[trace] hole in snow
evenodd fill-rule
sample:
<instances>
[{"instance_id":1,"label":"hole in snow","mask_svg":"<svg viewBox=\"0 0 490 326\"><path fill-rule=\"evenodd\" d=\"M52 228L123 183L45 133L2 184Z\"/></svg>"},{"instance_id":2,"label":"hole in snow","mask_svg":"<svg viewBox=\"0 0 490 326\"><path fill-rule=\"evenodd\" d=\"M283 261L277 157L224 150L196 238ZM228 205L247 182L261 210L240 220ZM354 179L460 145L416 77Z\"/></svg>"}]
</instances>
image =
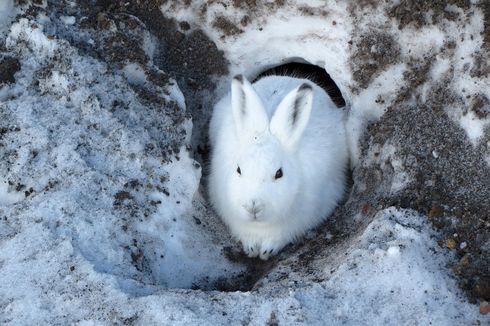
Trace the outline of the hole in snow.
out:
<instances>
[{"instance_id":1,"label":"hole in snow","mask_svg":"<svg viewBox=\"0 0 490 326\"><path fill-rule=\"evenodd\" d=\"M276 66L266 70L258 75L254 82L263 77L270 75L282 75L308 79L315 83L324 89L339 108L344 107L346 103L339 88L327 72L326 70L318 66L302 62L290 62L285 64Z\"/></svg>"}]
</instances>

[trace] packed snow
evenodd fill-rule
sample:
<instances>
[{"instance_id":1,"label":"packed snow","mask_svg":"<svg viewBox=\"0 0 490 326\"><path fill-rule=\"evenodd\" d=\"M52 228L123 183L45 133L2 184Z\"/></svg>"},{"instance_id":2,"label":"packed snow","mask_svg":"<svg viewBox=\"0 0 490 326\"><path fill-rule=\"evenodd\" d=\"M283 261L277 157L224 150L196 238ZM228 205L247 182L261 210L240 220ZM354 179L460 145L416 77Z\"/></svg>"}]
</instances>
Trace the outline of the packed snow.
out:
<instances>
[{"instance_id":1,"label":"packed snow","mask_svg":"<svg viewBox=\"0 0 490 326\"><path fill-rule=\"evenodd\" d=\"M72 237L75 246L99 271L123 276L122 282L128 286L126 278L143 278L143 284L155 284L165 287L191 287L195 281L204 278L216 279L239 270L221 258L209 237L195 226L193 201L200 179L200 166L190 158L185 146L189 137L175 140L182 142L182 146L173 157L165 158L154 149L172 141L170 133L190 135L192 124L184 118L181 124L173 125L172 117L146 107L137 99L130 85L145 84L145 73L135 65L127 65L120 74L109 74L106 65L77 55L76 51L60 42L48 39L42 32L42 26L33 28L23 19L13 25L7 39L7 47L13 50L18 42L25 42L26 47L20 47L23 57L21 64L24 68L17 76L16 85L6 86L2 108L3 123L18 127L18 131L8 135L11 151L4 151L3 175L12 185L2 185L2 202L10 204L23 200L5 223L15 224L26 216L53 229L54 233ZM43 75L42 70L46 60L59 54L60 48L65 52L61 61L51 72ZM183 103L179 90L172 86L173 93L166 98L178 98L177 103ZM27 84L38 79L38 89L33 89ZM185 116L185 107L181 107L179 115ZM169 91L161 89L162 98ZM152 256L151 262L141 260ZM25 191L37 194L31 197ZM125 208L131 211L125 216ZM22 191L15 194L15 188Z\"/></svg>"},{"instance_id":2,"label":"packed snow","mask_svg":"<svg viewBox=\"0 0 490 326\"><path fill-rule=\"evenodd\" d=\"M176 81L170 78L165 86L153 84L141 63L128 62L120 70L80 51L71 43L46 32L61 23L71 33L77 33L77 16L25 18L12 23L7 22L15 11L12 0L0 2L0 36L5 35L6 53L19 59L22 68L15 75L16 83L0 85L0 149L0 323L8 325L63 324L96 325L123 324L146 325L156 324L209 325L236 324L374 325L383 324L410 325L469 325L490 323L490 317L482 315L461 291L447 266L455 257L435 241L436 233L425 216L413 211L391 207L378 211L374 219L346 248L338 264L326 264L315 272L322 277L317 281L284 278L246 291L223 292L215 290L214 284L237 277L248 271L244 263L229 261L222 248L237 246L216 216L209 211L201 185L202 167L192 158L189 147L193 125L186 108L186 100ZM324 67L338 84L350 109L350 142L354 167L359 159L358 142L367 123L380 117L404 84L404 64L397 64L375 76L367 88L356 93L352 91L353 79L349 72L349 37L356 24L347 12L347 2L328 1L329 11L325 18L295 15L291 7L280 8L272 16L246 26L240 35L224 38L211 25L211 19L230 10L218 3L210 4L205 15L167 1L161 12L205 29L230 62L230 76L241 71L252 77L271 65L299 58ZM423 52L427 45L436 46L458 26L449 26L447 31L422 29L400 32L399 39L414 40L400 54ZM411 182L398 162L394 148L387 143L379 155L363 164L380 164L389 157L397 177L390 187L395 193ZM454 116L476 144L489 118L476 122L457 108ZM153 87L160 106L146 102L139 92L144 87ZM481 28L481 13L476 13L466 32L477 35ZM449 64L443 60L430 71L435 80L445 74ZM154 39L145 34L144 50L150 58L155 51ZM217 99L227 91L229 75L218 80ZM479 92L488 85L488 78L477 81L458 79L457 83L477 83ZM319 8L324 5L323 1L307 2ZM481 37L470 44L481 47ZM236 20L244 12L236 9ZM478 91L466 85L469 93ZM425 38L427 43L414 41Z\"/></svg>"},{"instance_id":3,"label":"packed snow","mask_svg":"<svg viewBox=\"0 0 490 326\"><path fill-rule=\"evenodd\" d=\"M8 26L10 22L15 15L14 2L14 0L4 0L0 2L0 29L2 29Z\"/></svg>"}]
</instances>

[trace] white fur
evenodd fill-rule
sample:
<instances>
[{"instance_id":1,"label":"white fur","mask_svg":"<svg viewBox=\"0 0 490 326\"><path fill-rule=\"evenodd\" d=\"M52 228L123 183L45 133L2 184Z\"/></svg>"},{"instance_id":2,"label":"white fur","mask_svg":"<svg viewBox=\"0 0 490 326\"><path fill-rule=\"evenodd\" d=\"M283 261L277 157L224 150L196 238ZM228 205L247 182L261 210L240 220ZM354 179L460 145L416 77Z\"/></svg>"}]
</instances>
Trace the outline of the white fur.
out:
<instances>
[{"instance_id":1,"label":"white fur","mask_svg":"<svg viewBox=\"0 0 490 326\"><path fill-rule=\"evenodd\" d=\"M283 76L269 76L261 79L252 85L244 78L234 78L230 93L216 104L210 125L210 139L212 146L211 170L209 180L209 193L212 204L232 233L242 244L245 252L250 256L265 259L281 250L285 245L304 235L306 231L317 226L329 216L343 196L345 189L345 168L347 164L348 154L344 126L344 113L337 108L324 90L307 80ZM276 171L281 168L283 173L281 178L275 179ZM294 106L297 113L292 119ZM242 174L236 172L239 166ZM310 86L299 87L305 83Z\"/></svg>"}]
</instances>

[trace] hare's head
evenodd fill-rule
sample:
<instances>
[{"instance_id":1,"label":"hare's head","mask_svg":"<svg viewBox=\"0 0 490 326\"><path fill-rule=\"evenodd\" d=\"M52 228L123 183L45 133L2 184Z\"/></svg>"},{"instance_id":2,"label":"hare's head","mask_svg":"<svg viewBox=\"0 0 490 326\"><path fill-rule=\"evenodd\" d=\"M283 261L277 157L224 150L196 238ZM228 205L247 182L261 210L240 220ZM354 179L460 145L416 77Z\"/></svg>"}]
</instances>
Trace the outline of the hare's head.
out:
<instances>
[{"instance_id":1,"label":"hare's head","mask_svg":"<svg viewBox=\"0 0 490 326\"><path fill-rule=\"evenodd\" d=\"M261 99L252 86L243 76L239 75L234 78L232 82L231 101L233 120L238 143L234 156L237 165L233 167L234 171L226 171L232 173L228 195L237 217L244 220L262 222L276 222L288 216L287 212L294 203L298 192L304 191L301 169L298 165L297 154L300 146L303 133L309 121L313 98L312 86L305 83L294 89L285 96L276 107L269 111L274 113L270 119L266 109L267 99Z\"/></svg>"}]
</instances>

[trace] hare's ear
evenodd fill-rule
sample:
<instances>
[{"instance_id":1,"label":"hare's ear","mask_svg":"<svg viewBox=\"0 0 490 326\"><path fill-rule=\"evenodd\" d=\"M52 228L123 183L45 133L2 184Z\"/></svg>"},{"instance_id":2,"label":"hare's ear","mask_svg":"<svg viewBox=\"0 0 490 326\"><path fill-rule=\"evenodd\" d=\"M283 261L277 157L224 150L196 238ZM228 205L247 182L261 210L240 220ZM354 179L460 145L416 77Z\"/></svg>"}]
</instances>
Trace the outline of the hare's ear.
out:
<instances>
[{"instance_id":1,"label":"hare's ear","mask_svg":"<svg viewBox=\"0 0 490 326\"><path fill-rule=\"evenodd\" d=\"M233 78L231 88L231 102L233 117L237 132L239 138L254 136L267 130L269 121L261 100L248 80L241 75L238 75Z\"/></svg>"},{"instance_id":2,"label":"hare's ear","mask_svg":"<svg viewBox=\"0 0 490 326\"><path fill-rule=\"evenodd\" d=\"M311 85L304 83L290 92L279 104L271 120L270 129L271 133L277 137L285 147L294 150L300 139L307 125L309 120L313 102L313 90Z\"/></svg>"}]
</instances>

